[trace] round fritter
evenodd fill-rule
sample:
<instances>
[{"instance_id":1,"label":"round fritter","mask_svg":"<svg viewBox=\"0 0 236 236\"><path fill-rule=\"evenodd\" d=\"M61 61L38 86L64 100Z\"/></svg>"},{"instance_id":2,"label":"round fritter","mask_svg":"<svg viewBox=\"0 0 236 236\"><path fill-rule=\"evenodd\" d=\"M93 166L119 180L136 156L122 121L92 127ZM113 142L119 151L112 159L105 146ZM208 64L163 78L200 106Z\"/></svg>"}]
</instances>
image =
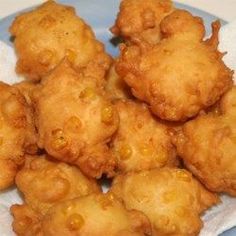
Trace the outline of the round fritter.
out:
<instances>
[{"instance_id":1,"label":"round fritter","mask_svg":"<svg viewBox=\"0 0 236 236\"><path fill-rule=\"evenodd\" d=\"M120 10L117 17L115 24L111 29L112 33L118 36L122 36L125 40L141 40L153 44L157 43L161 39L160 27L160 23L162 19L173 11L173 6L171 1L169 0L123 0L120 5Z\"/></svg>"},{"instance_id":2,"label":"round fritter","mask_svg":"<svg viewBox=\"0 0 236 236\"><path fill-rule=\"evenodd\" d=\"M4 83L0 82L0 145L0 190L5 189L10 186L14 183L14 178L19 167L24 161L24 156L25 152L29 152L33 149L31 148L36 146L36 139L31 110L24 98L22 94L15 88Z\"/></svg>"},{"instance_id":3,"label":"round fritter","mask_svg":"<svg viewBox=\"0 0 236 236\"><path fill-rule=\"evenodd\" d=\"M165 38L153 47L143 42L139 42L135 45L127 46L121 45L121 55L116 65L116 71L126 82L131 87L133 95L149 104L153 113L164 120L175 121L183 121L198 114L200 110L207 108L217 102L222 95L232 87L232 71L222 62L222 54L217 50L218 42L218 31L220 27L219 22L213 23L213 34L211 38L203 42L205 31L203 23L201 19L193 16L185 10L176 10L161 22L161 28Z\"/></svg>"},{"instance_id":4,"label":"round fritter","mask_svg":"<svg viewBox=\"0 0 236 236\"><path fill-rule=\"evenodd\" d=\"M198 177L205 186L211 190L217 192L224 192L236 196L236 129L235 123L236 121L236 87L233 87L222 99L220 106L221 113L212 113L198 117L198 118L185 124L180 132L178 132L175 138L175 142L179 154L187 167L194 175Z\"/></svg>"},{"instance_id":5,"label":"round fritter","mask_svg":"<svg viewBox=\"0 0 236 236\"><path fill-rule=\"evenodd\" d=\"M182 169L168 168L163 168L146 171L136 172L131 172L125 175L117 176L110 191L123 200L127 209L135 209L143 212L150 220L152 224L152 235L155 236L174 236L178 235L191 236L199 235L198 234L202 226L202 222L200 218L200 214L209 207L218 202L219 200L217 196L209 192L196 180L192 176L188 171Z\"/></svg>"},{"instance_id":6,"label":"round fritter","mask_svg":"<svg viewBox=\"0 0 236 236\"><path fill-rule=\"evenodd\" d=\"M117 129L119 121L118 113L107 97L104 90L97 86L93 78L84 76L83 74L77 74L70 66L68 62L64 61L53 71L47 77L42 80L41 86L37 89L33 95L36 113L37 125L39 133L39 146L46 149L49 154L59 160L78 165L86 175L98 178L104 173L111 177L114 173L114 169L116 165L116 160L112 155L106 144Z\"/></svg>"},{"instance_id":7,"label":"round fritter","mask_svg":"<svg viewBox=\"0 0 236 236\"><path fill-rule=\"evenodd\" d=\"M20 205L16 204L12 206L11 206L10 210L12 215L13 215L13 221L12 225L13 229L17 236L43 236L41 233L41 223L42 215L39 214L32 209L27 205L26 204Z\"/></svg>"},{"instance_id":8,"label":"round fritter","mask_svg":"<svg viewBox=\"0 0 236 236\"><path fill-rule=\"evenodd\" d=\"M99 78L103 76L110 64L110 57L105 53L103 44L97 41L91 28L80 18L76 14L74 8L58 4L53 1L47 1L35 10L19 15L14 21L10 29L12 36L14 36L14 44L18 58L17 67L16 69L18 73L23 74L28 78L32 80L39 80L57 65L64 57L68 58L75 68L83 71L89 75L97 76Z\"/></svg>"},{"instance_id":9,"label":"round fritter","mask_svg":"<svg viewBox=\"0 0 236 236\"><path fill-rule=\"evenodd\" d=\"M49 208L59 202L90 194L91 193L98 192L101 190L95 180L87 178L83 175L77 167L71 166L65 163L59 162L55 162L51 160L44 156L40 156L30 157L26 157L26 158L24 167L17 173L16 178L16 184L18 188L23 194L25 198L26 203L34 210L41 214L45 214Z\"/></svg>"},{"instance_id":10,"label":"round fritter","mask_svg":"<svg viewBox=\"0 0 236 236\"><path fill-rule=\"evenodd\" d=\"M114 64L113 64L110 69L108 74L107 75L107 81L105 86L105 90L106 90L111 100L121 99L126 98L131 98L133 97L129 87L118 75L115 70Z\"/></svg>"},{"instance_id":11,"label":"round fritter","mask_svg":"<svg viewBox=\"0 0 236 236\"><path fill-rule=\"evenodd\" d=\"M147 106L141 103L129 100L121 100L114 103L118 111L120 119L120 125L111 143L112 149L118 160L118 170L122 173L130 171L146 170L159 167L168 166L175 166L177 162L175 149L171 142L171 138L168 133L168 127L162 124L152 116Z\"/></svg>"},{"instance_id":12,"label":"round fritter","mask_svg":"<svg viewBox=\"0 0 236 236\"><path fill-rule=\"evenodd\" d=\"M59 204L51 208L47 214L43 219L42 224L42 230L44 234L48 236L57 235L62 235L73 236L77 235L86 236L90 235L93 236L126 236L130 235L134 236L139 235L139 236L150 235L150 222L144 214L135 210L127 211L122 204L115 197L110 194L102 195L104 194L93 194L88 196L79 198Z\"/></svg>"}]
</instances>

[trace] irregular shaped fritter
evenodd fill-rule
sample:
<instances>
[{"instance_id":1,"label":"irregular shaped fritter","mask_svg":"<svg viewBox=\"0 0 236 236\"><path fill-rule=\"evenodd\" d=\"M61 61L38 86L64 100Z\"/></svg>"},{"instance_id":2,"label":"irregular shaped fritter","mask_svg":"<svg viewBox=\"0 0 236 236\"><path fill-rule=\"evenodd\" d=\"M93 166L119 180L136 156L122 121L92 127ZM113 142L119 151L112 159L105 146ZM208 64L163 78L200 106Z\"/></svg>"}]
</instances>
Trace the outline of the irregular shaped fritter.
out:
<instances>
[{"instance_id":1,"label":"irregular shaped fritter","mask_svg":"<svg viewBox=\"0 0 236 236\"><path fill-rule=\"evenodd\" d=\"M183 160L187 168L209 189L216 192L225 192L234 196L236 196L236 140L236 128L235 124L236 120L236 87L234 87L221 99L220 108L221 113L212 113L198 117L198 118L185 124L180 132L178 132L175 138L175 142L179 154Z\"/></svg>"},{"instance_id":2,"label":"irregular shaped fritter","mask_svg":"<svg viewBox=\"0 0 236 236\"><path fill-rule=\"evenodd\" d=\"M124 80L119 77L115 70L114 64L113 64L109 71L109 72L107 75L107 82L105 86L105 90L106 90L111 100L113 100L125 98L131 98L133 97L129 87L124 81Z\"/></svg>"},{"instance_id":3,"label":"irregular shaped fritter","mask_svg":"<svg viewBox=\"0 0 236 236\"><path fill-rule=\"evenodd\" d=\"M0 82L0 146L0 190L6 189L8 187L12 185L19 166L24 162L24 154L27 152L31 152L33 146L35 151L36 141L35 131L34 127L31 110L24 98L22 94L15 88L4 83Z\"/></svg>"},{"instance_id":4,"label":"irregular shaped fritter","mask_svg":"<svg viewBox=\"0 0 236 236\"><path fill-rule=\"evenodd\" d=\"M86 175L98 178L104 173L111 177L114 173L114 169L116 165L116 160L112 155L106 144L117 129L119 121L118 113L107 97L104 90L99 87L91 77L87 77L82 74L77 74L70 66L68 62L64 61L42 81L41 85L33 95L35 106L37 122L37 126L39 133L39 146L46 149L49 154L59 160L78 165Z\"/></svg>"},{"instance_id":5,"label":"irregular shaped fritter","mask_svg":"<svg viewBox=\"0 0 236 236\"><path fill-rule=\"evenodd\" d=\"M115 24L111 29L112 33L118 36L122 36L125 39L129 41L138 40L144 41L153 44L155 44L160 41L161 37L160 27L160 23L162 19L173 11L173 6L171 1L169 0L123 0L120 5L120 10L117 16Z\"/></svg>"},{"instance_id":6,"label":"irregular shaped fritter","mask_svg":"<svg viewBox=\"0 0 236 236\"><path fill-rule=\"evenodd\" d=\"M63 235L70 236L74 235L89 236L87 235L96 236L126 236L130 235L134 236L139 235L139 236L150 235L150 223L147 217L139 211L133 210L127 211L120 201L110 194L93 194L88 196L79 198L59 204L51 208L43 219L42 224L42 230L44 234L48 236L55 235Z\"/></svg>"},{"instance_id":7,"label":"irregular shaped fritter","mask_svg":"<svg viewBox=\"0 0 236 236\"><path fill-rule=\"evenodd\" d=\"M168 127L160 123L150 112L147 106L144 104L129 100L121 100L114 103L118 111L120 119L120 125L111 143L112 149L118 160L118 169L121 173L131 171L146 170L159 167L168 166L175 166L177 163L176 152L174 147L171 142L171 138L168 132Z\"/></svg>"},{"instance_id":8,"label":"irregular shaped fritter","mask_svg":"<svg viewBox=\"0 0 236 236\"><path fill-rule=\"evenodd\" d=\"M26 204L22 205L14 204L10 209L13 216L13 221L12 225L13 229L17 236L43 236L41 233L41 223L42 215L37 213L27 205Z\"/></svg>"},{"instance_id":9,"label":"irregular shaped fritter","mask_svg":"<svg viewBox=\"0 0 236 236\"><path fill-rule=\"evenodd\" d=\"M200 218L201 213L208 208L219 201L218 197L208 191L196 180L192 176L188 171L182 169L168 168L163 168L146 171L136 172L130 172L125 175L118 176L113 183L111 192L123 200L127 209L135 209L143 212L150 220L152 224L152 235L155 236L174 236L178 235L191 236L198 235L199 232L203 224Z\"/></svg>"},{"instance_id":10,"label":"irregular shaped fritter","mask_svg":"<svg viewBox=\"0 0 236 236\"><path fill-rule=\"evenodd\" d=\"M183 121L198 114L200 110L207 108L217 102L224 93L232 87L232 76L233 72L225 65L222 59L223 54L217 50L218 42L218 33L220 26L219 22L213 23L213 33L210 39L203 41L205 31L202 19L198 17L194 17L186 11L182 10L176 10L161 22L161 28L165 38L153 47L140 41L137 45L126 46L122 44L121 49L121 55L117 62L116 69L117 73L121 76L132 89L133 95L149 104L153 113L164 120L175 121Z\"/></svg>"},{"instance_id":11,"label":"irregular shaped fritter","mask_svg":"<svg viewBox=\"0 0 236 236\"><path fill-rule=\"evenodd\" d=\"M48 211L48 209L57 203L63 201L90 194L91 193L98 192L101 190L95 180L87 178L83 175L77 167L71 166L65 163L59 162L55 162L51 160L44 156L38 156L32 157L28 156L26 158L24 167L17 173L16 178L16 184L18 188L23 194L26 203L34 210L39 213L43 215Z\"/></svg>"},{"instance_id":12,"label":"irregular shaped fritter","mask_svg":"<svg viewBox=\"0 0 236 236\"><path fill-rule=\"evenodd\" d=\"M14 43L18 59L16 70L20 74L24 74L28 79L35 80L39 80L55 67L65 56L72 63L75 68L82 70L89 75L97 76L100 80L104 75L110 64L110 57L105 53L103 44L96 40L95 36L92 30L82 19L77 16L74 8L58 4L53 1L48 1L31 12L24 13L16 17L10 29L12 36L14 36Z\"/></svg>"}]
</instances>

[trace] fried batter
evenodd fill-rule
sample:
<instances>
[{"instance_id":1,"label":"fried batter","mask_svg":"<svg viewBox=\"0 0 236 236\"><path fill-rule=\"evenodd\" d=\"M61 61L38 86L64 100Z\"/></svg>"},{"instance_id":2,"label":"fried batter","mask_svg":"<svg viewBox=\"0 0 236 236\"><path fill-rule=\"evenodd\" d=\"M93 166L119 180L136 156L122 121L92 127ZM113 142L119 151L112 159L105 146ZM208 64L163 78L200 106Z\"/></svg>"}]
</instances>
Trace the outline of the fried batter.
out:
<instances>
[{"instance_id":1,"label":"fried batter","mask_svg":"<svg viewBox=\"0 0 236 236\"><path fill-rule=\"evenodd\" d=\"M87 195L91 193L98 192L101 190L95 180L86 178L80 171L77 167L74 167L62 162L55 162L51 160L44 156L39 156L31 157L27 156L26 158L24 167L20 170L16 176L16 184L18 188L23 194L26 203L34 210L42 215L44 215L48 210L52 206L59 202L71 199L78 197Z\"/></svg>"},{"instance_id":2,"label":"fried batter","mask_svg":"<svg viewBox=\"0 0 236 236\"><path fill-rule=\"evenodd\" d=\"M173 11L173 6L171 1L169 0L123 0L120 5L120 10L117 17L115 24L111 29L112 33L118 36L122 36L126 40L130 41L139 39L139 40L147 42L151 44L155 44L160 41L161 36L160 27L160 23L162 19Z\"/></svg>"},{"instance_id":3,"label":"fried batter","mask_svg":"<svg viewBox=\"0 0 236 236\"><path fill-rule=\"evenodd\" d=\"M20 205L16 204L12 206L11 207L11 212L13 216L13 221L12 226L14 231L17 235L18 236L43 236L41 232L41 223L42 215L39 214L32 209L28 206L24 204L25 205Z\"/></svg>"},{"instance_id":4,"label":"fried batter","mask_svg":"<svg viewBox=\"0 0 236 236\"><path fill-rule=\"evenodd\" d=\"M175 121L183 121L196 115L202 110L212 105L219 100L222 95L232 87L232 72L222 61L223 54L217 50L218 42L218 33L220 26L219 22L212 23L213 33L210 39L203 41L205 31L202 19L198 17L194 17L186 11L182 10L176 10L161 22L161 29L165 38L153 47L143 42L137 42L137 45L125 46L124 43L121 47L121 55L116 65L116 71L126 82L132 89L133 95L149 104L153 113L164 120Z\"/></svg>"},{"instance_id":5,"label":"fried batter","mask_svg":"<svg viewBox=\"0 0 236 236\"><path fill-rule=\"evenodd\" d=\"M37 86L40 84L36 83L32 82L33 81L24 80L24 81L14 84L14 87L18 88L19 90L24 96L27 102L31 107L32 105L32 94L35 89L37 89Z\"/></svg>"},{"instance_id":6,"label":"fried batter","mask_svg":"<svg viewBox=\"0 0 236 236\"><path fill-rule=\"evenodd\" d=\"M119 121L118 113L107 97L104 91L96 85L94 80L81 74L77 74L70 66L68 62L64 61L49 75L43 79L41 85L33 95L35 106L38 131L39 131L39 146L46 149L49 154L59 160L78 165L85 174L89 176L99 178L104 172L109 176L114 176L114 169L116 165L116 160L112 155L106 144L117 129ZM58 84L58 78L60 81Z\"/></svg>"},{"instance_id":7,"label":"fried batter","mask_svg":"<svg viewBox=\"0 0 236 236\"><path fill-rule=\"evenodd\" d=\"M31 110L30 109L23 96L17 89L4 83L0 82L0 95L1 93L0 102L0 167L0 190L6 189L8 187L12 185L19 166L24 162L24 156L25 152L30 152L33 146L35 148L36 139Z\"/></svg>"},{"instance_id":8,"label":"fried batter","mask_svg":"<svg viewBox=\"0 0 236 236\"><path fill-rule=\"evenodd\" d=\"M155 236L175 236L177 235L192 236L198 235L203 224L200 218L201 213L208 208L219 201L217 196L209 192L196 180L192 176L188 171L182 169L168 168L161 168L148 171L136 172L131 172L125 175L118 176L115 180L112 187L111 192L123 200L127 209L135 209L143 212L147 216L148 216L152 224L152 235Z\"/></svg>"},{"instance_id":9,"label":"fried batter","mask_svg":"<svg viewBox=\"0 0 236 236\"><path fill-rule=\"evenodd\" d=\"M207 115L201 116L194 120L187 123L183 126L182 131L178 132L175 138L175 143L177 147L179 155L182 157L187 168L196 176L200 179L203 184L212 191L219 192L225 192L233 196L236 196L236 141L236 129L235 125L236 119L236 87L233 87L222 99L220 106L220 113L211 113Z\"/></svg>"},{"instance_id":10,"label":"fried batter","mask_svg":"<svg viewBox=\"0 0 236 236\"><path fill-rule=\"evenodd\" d=\"M126 98L131 98L133 97L129 87L118 75L115 70L114 64L113 64L109 71L109 72L107 76L107 82L105 86L105 90L106 90L111 100L121 99Z\"/></svg>"},{"instance_id":11,"label":"fried batter","mask_svg":"<svg viewBox=\"0 0 236 236\"><path fill-rule=\"evenodd\" d=\"M48 236L61 235L72 236L76 235L87 236L89 235L94 236L132 236L138 236L150 235L150 223L146 216L140 212L135 210L127 211L122 204L115 197L110 194L103 195L101 194L93 194L88 196L79 198L59 204L49 210L49 211L42 221L42 230L44 234Z\"/></svg>"},{"instance_id":12,"label":"fried batter","mask_svg":"<svg viewBox=\"0 0 236 236\"><path fill-rule=\"evenodd\" d=\"M120 117L120 126L113 139L111 145L113 152L115 153L118 160L118 168L121 173L131 171L146 170L159 167L168 166L175 166L177 162L175 149L171 142L171 138L168 133L168 128L160 123L159 121L152 116L148 108L145 104L140 103L129 100L121 100L114 103L117 109Z\"/></svg>"},{"instance_id":13,"label":"fried batter","mask_svg":"<svg viewBox=\"0 0 236 236\"><path fill-rule=\"evenodd\" d=\"M80 18L76 16L75 9L71 7L58 4L53 1L48 1L36 9L30 12L19 15L14 21L10 29L11 34L15 38L14 43L18 59L17 65L16 69L17 73L25 75L27 78L35 81L39 80L59 64L62 59L66 57L73 65L76 69L84 71L88 76L92 75L101 79L110 65L110 57L105 53L103 44L96 40L95 36L91 28Z\"/></svg>"}]
</instances>

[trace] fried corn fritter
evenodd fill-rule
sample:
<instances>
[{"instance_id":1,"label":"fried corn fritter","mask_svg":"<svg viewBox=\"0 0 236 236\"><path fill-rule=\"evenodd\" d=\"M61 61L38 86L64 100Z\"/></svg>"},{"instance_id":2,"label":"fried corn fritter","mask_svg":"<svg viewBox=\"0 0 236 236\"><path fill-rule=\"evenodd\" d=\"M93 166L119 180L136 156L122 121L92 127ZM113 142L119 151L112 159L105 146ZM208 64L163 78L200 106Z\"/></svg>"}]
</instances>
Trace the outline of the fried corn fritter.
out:
<instances>
[{"instance_id":1,"label":"fried corn fritter","mask_svg":"<svg viewBox=\"0 0 236 236\"><path fill-rule=\"evenodd\" d=\"M10 186L13 185L15 177L19 167L24 161L24 154L31 151L32 149L35 150L36 142L35 130L33 122L31 110L23 96L18 89L12 86L6 84L0 81L0 95L1 93L0 102L0 190L4 190Z\"/></svg>"},{"instance_id":2,"label":"fried corn fritter","mask_svg":"<svg viewBox=\"0 0 236 236\"><path fill-rule=\"evenodd\" d=\"M33 210L32 208L25 204L21 205L17 204L11 206L10 210L12 215L13 215L13 220L12 224L13 230L16 234L18 236L43 236L41 232L41 225L42 215Z\"/></svg>"},{"instance_id":3,"label":"fried corn fritter","mask_svg":"<svg viewBox=\"0 0 236 236\"><path fill-rule=\"evenodd\" d=\"M175 149L171 142L171 138L168 132L168 127L162 124L158 120L154 118L145 104L129 100L120 100L115 103L115 107L117 108L120 118L120 124L118 130L112 140L111 147L118 160L118 170L122 173L132 171L146 170L166 166L176 166L178 162Z\"/></svg>"},{"instance_id":4,"label":"fried corn fritter","mask_svg":"<svg viewBox=\"0 0 236 236\"><path fill-rule=\"evenodd\" d=\"M67 61L64 61L42 81L40 86L33 95L34 106L36 111L36 123L39 133L39 147L44 148L50 155L59 160L73 164L78 165L85 174L91 177L100 178L103 173L113 177L116 164L116 160L108 148L107 143L118 127L119 121L118 113L106 95L105 91L98 86L93 78L76 73Z\"/></svg>"},{"instance_id":5,"label":"fried corn fritter","mask_svg":"<svg viewBox=\"0 0 236 236\"><path fill-rule=\"evenodd\" d=\"M204 188L188 171L182 169L172 168L162 168L147 171L135 172L130 172L125 175L121 175L116 178L112 186L111 190L119 199L123 200L127 209L135 209L143 212L150 220L152 224L152 235L155 236L174 236L179 235L190 236L194 236L198 235L203 224L200 218L201 213L219 201L218 197Z\"/></svg>"},{"instance_id":6,"label":"fried corn fritter","mask_svg":"<svg viewBox=\"0 0 236 236\"><path fill-rule=\"evenodd\" d=\"M57 203L63 201L90 194L96 192L100 192L101 190L97 183L94 179L90 179L84 176L78 168L74 166L71 166L65 163L51 160L50 157L44 156L32 156L34 157L27 156L26 158L24 167L17 173L16 178L16 184L18 188L22 193L25 199L25 202L34 210L39 213L43 215L48 211L48 209Z\"/></svg>"},{"instance_id":7,"label":"fried corn fritter","mask_svg":"<svg viewBox=\"0 0 236 236\"><path fill-rule=\"evenodd\" d=\"M155 44L160 41L161 37L160 27L160 23L162 19L173 11L173 6L172 1L168 0L122 0L120 6L120 10L117 16L115 24L111 29L111 31L114 35L123 37L127 41L131 41L139 40L147 42L151 44Z\"/></svg>"},{"instance_id":8,"label":"fried corn fritter","mask_svg":"<svg viewBox=\"0 0 236 236\"><path fill-rule=\"evenodd\" d=\"M14 44L18 59L16 69L17 73L22 74L31 80L38 81L60 63L62 59L66 57L73 65L76 69L84 71L88 76L92 74L93 76L103 80L103 76L110 66L110 57L105 53L103 44L96 40L95 36L90 26L87 25L81 18L77 16L74 8L72 7L62 5L52 1L48 1L43 4L34 10L20 15L16 18L10 28L10 32L14 38Z\"/></svg>"},{"instance_id":9,"label":"fried corn fritter","mask_svg":"<svg viewBox=\"0 0 236 236\"><path fill-rule=\"evenodd\" d=\"M235 141L236 133L236 129L235 125L236 119L236 87L233 87L222 99L220 105L220 113L210 113L199 117L192 121L188 122L183 126L182 130L177 133L174 142L177 147L178 153L183 160L187 168L210 190L216 192L224 192L236 197L236 139Z\"/></svg>"},{"instance_id":10,"label":"fried corn fritter","mask_svg":"<svg viewBox=\"0 0 236 236\"><path fill-rule=\"evenodd\" d=\"M131 87L133 95L139 99L148 103L153 113L162 119L172 121L183 121L197 115L201 110L211 106L218 101L223 94L231 88L233 72L225 65L222 59L224 54L220 53L217 49L218 43L218 32L220 28L219 22L213 23L213 33L210 39L204 41L205 31L204 25L201 18L192 16L190 13L184 10L176 10L161 21L161 29L164 38L157 44L153 46L141 41L136 43L136 45L121 45L121 54L116 65L116 70L119 76Z\"/></svg>"},{"instance_id":11,"label":"fried corn fritter","mask_svg":"<svg viewBox=\"0 0 236 236\"><path fill-rule=\"evenodd\" d=\"M120 201L110 194L93 194L88 196L75 199L58 204L54 207L52 207L42 221L42 230L44 234L48 236L57 235L77 235L86 236L90 235L95 236L126 236L130 235L134 236L139 235L139 236L150 235L150 223L147 217L139 211L133 210L126 210L122 203Z\"/></svg>"}]
</instances>

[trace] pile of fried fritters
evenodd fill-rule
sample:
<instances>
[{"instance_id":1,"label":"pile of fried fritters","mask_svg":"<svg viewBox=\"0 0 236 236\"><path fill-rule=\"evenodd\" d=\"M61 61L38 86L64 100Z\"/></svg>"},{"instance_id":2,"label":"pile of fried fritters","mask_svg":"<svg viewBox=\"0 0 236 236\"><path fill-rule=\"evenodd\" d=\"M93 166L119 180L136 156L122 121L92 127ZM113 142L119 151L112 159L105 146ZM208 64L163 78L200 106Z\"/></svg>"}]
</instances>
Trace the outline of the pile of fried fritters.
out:
<instances>
[{"instance_id":1,"label":"pile of fried fritters","mask_svg":"<svg viewBox=\"0 0 236 236\"><path fill-rule=\"evenodd\" d=\"M13 229L18 236L142 236L146 235L161 236L197 236L203 226L200 216L207 209L221 201L217 193L223 192L236 197L236 124L236 87L233 87L233 72L223 62L224 53L218 51L218 34L221 24L217 21L212 24L212 35L206 40L203 20L184 10L176 9L170 0L123 0L114 26L110 29L114 36L122 38L123 42L119 45L121 54L115 59L106 53L103 44L97 40L91 28L77 15L72 7L61 5L53 1L48 1L34 10L20 15L15 19L10 28L18 60L16 67L17 73L25 76L25 81L11 86L0 82L0 189L5 190L15 184L24 197L24 205L12 205L11 212L14 218ZM105 177L113 180L108 193L101 193L101 179Z\"/></svg>"}]
</instances>

